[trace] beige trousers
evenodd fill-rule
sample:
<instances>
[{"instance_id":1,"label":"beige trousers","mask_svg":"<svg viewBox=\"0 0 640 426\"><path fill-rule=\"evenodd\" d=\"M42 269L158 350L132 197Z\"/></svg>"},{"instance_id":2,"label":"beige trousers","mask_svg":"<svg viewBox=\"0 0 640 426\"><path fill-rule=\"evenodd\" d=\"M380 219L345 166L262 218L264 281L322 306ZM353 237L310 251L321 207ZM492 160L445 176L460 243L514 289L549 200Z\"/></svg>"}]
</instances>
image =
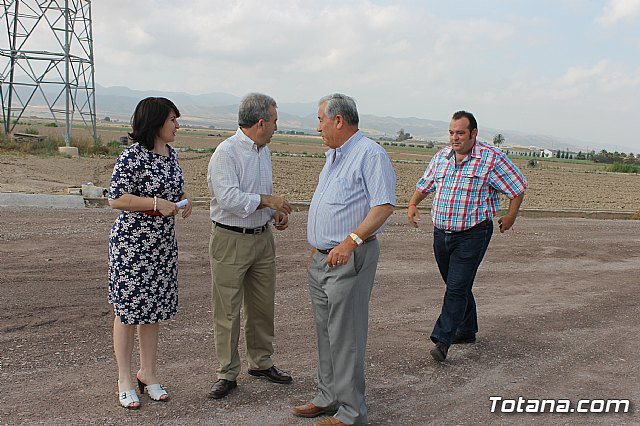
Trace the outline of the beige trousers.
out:
<instances>
[{"instance_id":1,"label":"beige trousers","mask_svg":"<svg viewBox=\"0 0 640 426\"><path fill-rule=\"evenodd\" d=\"M243 304L245 336L249 369L269 369L273 364L271 357L273 350L274 323L275 273L275 245L270 226L262 234L243 234L217 227L213 223L211 233L209 249L211 270L216 350L219 366L217 373L219 379L236 380L241 367L238 345L240 330L240 309Z\"/></svg>"}]
</instances>

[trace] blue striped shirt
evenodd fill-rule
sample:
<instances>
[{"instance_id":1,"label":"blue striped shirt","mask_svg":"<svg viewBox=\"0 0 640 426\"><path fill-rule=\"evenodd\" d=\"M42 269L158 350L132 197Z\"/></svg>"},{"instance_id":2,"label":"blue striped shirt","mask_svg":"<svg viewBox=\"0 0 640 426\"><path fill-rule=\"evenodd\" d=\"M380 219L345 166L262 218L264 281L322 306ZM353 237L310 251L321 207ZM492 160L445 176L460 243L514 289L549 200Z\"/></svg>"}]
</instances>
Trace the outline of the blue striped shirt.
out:
<instances>
[{"instance_id":1,"label":"blue striped shirt","mask_svg":"<svg viewBox=\"0 0 640 426\"><path fill-rule=\"evenodd\" d=\"M209 162L207 180L211 195L210 210L210 216L212 220L226 225L248 228L256 228L264 225L272 219L274 212L271 208L257 209L260 203L260 195L272 195L272 168L270 152L266 145L260 148L238 128L237 133L219 144Z\"/></svg>"},{"instance_id":2,"label":"blue striped shirt","mask_svg":"<svg viewBox=\"0 0 640 426\"><path fill-rule=\"evenodd\" d=\"M312 199L308 215L307 236L309 244L320 249L329 249L335 247L360 225L372 207L387 204L395 205L395 191L396 177L390 160L385 150L358 130L355 134L340 147L326 151L326 163L320 174L318 184ZM373 233L381 233L386 223Z\"/></svg>"}]
</instances>

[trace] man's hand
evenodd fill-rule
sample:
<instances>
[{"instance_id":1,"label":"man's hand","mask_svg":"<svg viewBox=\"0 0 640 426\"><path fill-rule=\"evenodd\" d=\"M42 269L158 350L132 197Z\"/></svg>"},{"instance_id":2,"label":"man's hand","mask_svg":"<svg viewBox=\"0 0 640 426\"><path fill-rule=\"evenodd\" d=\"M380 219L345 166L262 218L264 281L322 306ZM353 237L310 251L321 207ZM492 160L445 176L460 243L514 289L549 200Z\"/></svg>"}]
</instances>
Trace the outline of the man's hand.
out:
<instances>
[{"instance_id":1,"label":"man's hand","mask_svg":"<svg viewBox=\"0 0 640 426\"><path fill-rule=\"evenodd\" d=\"M348 237L344 240L337 246L332 249L327 256L327 265L330 267L338 266L346 264L350 258L357 245L351 238L352 237Z\"/></svg>"},{"instance_id":2,"label":"man's hand","mask_svg":"<svg viewBox=\"0 0 640 426\"><path fill-rule=\"evenodd\" d=\"M311 251L308 256L307 261L307 271L309 270L312 259L314 255L317 251L315 248L312 248Z\"/></svg>"},{"instance_id":3,"label":"man's hand","mask_svg":"<svg viewBox=\"0 0 640 426\"><path fill-rule=\"evenodd\" d=\"M418 223L416 222L420 221L420 214L417 208L417 206L411 205L408 208L407 217L409 222L414 228L418 228Z\"/></svg>"},{"instance_id":4,"label":"man's hand","mask_svg":"<svg viewBox=\"0 0 640 426\"><path fill-rule=\"evenodd\" d=\"M288 225L288 215L281 212L276 212L274 216L274 227L278 230L283 230L287 229Z\"/></svg>"},{"instance_id":5,"label":"man's hand","mask_svg":"<svg viewBox=\"0 0 640 426\"><path fill-rule=\"evenodd\" d=\"M284 213L288 215L292 212L292 208L286 199L280 196L274 195L260 195L261 199L260 204L258 208L268 207L279 212Z\"/></svg>"},{"instance_id":6,"label":"man's hand","mask_svg":"<svg viewBox=\"0 0 640 426\"><path fill-rule=\"evenodd\" d=\"M503 233L511 228L515 222L516 218L516 216L512 216L508 214L507 214L498 219L499 227L501 233Z\"/></svg>"}]
</instances>

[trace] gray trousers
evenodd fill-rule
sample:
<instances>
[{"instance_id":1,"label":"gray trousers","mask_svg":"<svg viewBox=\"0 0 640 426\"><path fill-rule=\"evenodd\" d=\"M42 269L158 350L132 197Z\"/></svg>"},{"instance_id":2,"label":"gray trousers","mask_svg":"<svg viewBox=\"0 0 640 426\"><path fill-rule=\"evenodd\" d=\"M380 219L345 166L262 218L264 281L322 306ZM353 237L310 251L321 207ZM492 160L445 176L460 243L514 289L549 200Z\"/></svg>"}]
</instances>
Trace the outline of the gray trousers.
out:
<instances>
[{"instance_id":1,"label":"gray trousers","mask_svg":"<svg viewBox=\"0 0 640 426\"><path fill-rule=\"evenodd\" d=\"M364 425L368 423L367 410L365 403L365 351L367 342L368 322L368 308L379 255L379 241L374 240L357 248L346 264L329 268L326 262L327 255L318 252L314 254L309 269L309 285L315 320L319 361L317 370L318 392L312 403L320 407L334 407L338 410L335 417L346 424Z\"/></svg>"}]
</instances>

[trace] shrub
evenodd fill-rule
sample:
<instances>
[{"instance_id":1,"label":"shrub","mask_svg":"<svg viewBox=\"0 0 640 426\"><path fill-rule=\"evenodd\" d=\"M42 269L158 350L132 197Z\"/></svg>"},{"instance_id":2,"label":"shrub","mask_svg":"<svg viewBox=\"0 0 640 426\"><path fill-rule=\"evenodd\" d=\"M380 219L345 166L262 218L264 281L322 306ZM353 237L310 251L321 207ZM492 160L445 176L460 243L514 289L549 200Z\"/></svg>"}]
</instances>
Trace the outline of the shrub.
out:
<instances>
[{"instance_id":1,"label":"shrub","mask_svg":"<svg viewBox=\"0 0 640 426\"><path fill-rule=\"evenodd\" d=\"M632 164L614 163L608 166L607 166L606 170L610 172L629 173L633 173L637 174L640 173L640 165Z\"/></svg>"},{"instance_id":2,"label":"shrub","mask_svg":"<svg viewBox=\"0 0 640 426\"><path fill-rule=\"evenodd\" d=\"M59 127L57 123L53 122L45 124L45 127Z\"/></svg>"},{"instance_id":3,"label":"shrub","mask_svg":"<svg viewBox=\"0 0 640 426\"><path fill-rule=\"evenodd\" d=\"M39 131L36 129L31 127L27 127L24 132L24 133L32 135L39 135Z\"/></svg>"},{"instance_id":4,"label":"shrub","mask_svg":"<svg viewBox=\"0 0 640 426\"><path fill-rule=\"evenodd\" d=\"M106 145L102 143L100 139L94 140L89 137L73 140L72 145L77 147L81 156L103 155L115 157L121 154L124 147L120 142L115 140L109 141Z\"/></svg>"},{"instance_id":5,"label":"shrub","mask_svg":"<svg viewBox=\"0 0 640 426\"><path fill-rule=\"evenodd\" d=\"M7 147L10 150L16 151L29 154L47 156L58 155L58 147L66 145L62 139L47 138L43 140L38 140L19 142L12 141Z\"/></svg>"}]
</instances>

